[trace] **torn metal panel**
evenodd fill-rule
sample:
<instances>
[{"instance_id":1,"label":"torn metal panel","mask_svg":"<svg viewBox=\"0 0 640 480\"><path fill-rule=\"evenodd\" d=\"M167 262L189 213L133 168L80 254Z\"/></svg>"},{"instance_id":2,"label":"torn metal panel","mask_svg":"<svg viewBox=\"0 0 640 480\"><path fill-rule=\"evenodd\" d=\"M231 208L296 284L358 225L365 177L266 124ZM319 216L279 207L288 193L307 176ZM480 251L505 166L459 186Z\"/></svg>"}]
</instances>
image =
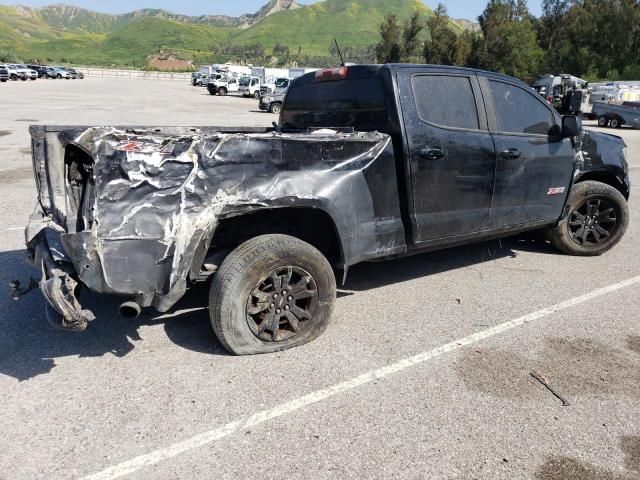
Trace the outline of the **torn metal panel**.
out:
<instances>
[{"instance_id":1,"label":"torn metal panel","mask_svg":"<svg viewBox=\"0 0 640 480\"><path fill-rule=\"evenodd\" d=\"M46 127L31 127L34 144L34 166L40 192L40 209L28 230L27 240L31 247L37 241L38 225L51 226L60 232L61 252L74 267L78 280L95 292L134 296L144 305L152 305L162 311L168 310L185 293L196 251L202 259L220 220L266 209L291 208L321 209L332 218L341 241L343 265L403 252L406 248L398 197L394 153L389 136L377 133L340 133L335 131L289 134L268 130L241 132L209 128L73 128L48 131Z\"/></svg>"}]
</instances>

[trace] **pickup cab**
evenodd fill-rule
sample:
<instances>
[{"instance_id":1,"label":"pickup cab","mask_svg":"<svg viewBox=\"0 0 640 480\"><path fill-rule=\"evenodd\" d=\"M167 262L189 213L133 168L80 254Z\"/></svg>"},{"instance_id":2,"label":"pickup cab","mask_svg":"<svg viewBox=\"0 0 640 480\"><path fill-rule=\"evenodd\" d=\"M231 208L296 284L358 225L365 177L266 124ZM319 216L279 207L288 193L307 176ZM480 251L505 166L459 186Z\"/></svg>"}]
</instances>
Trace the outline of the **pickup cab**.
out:
<instances>
[{"instance_id":1,"label":"pickup cab","mask_svg":"<svg viewBox=\"0 0 640 480\"><path fill-rule=\"evenodd\" d=\"M238 92L239 86L239 79L235 77L230 77L226 76L216 80L208 83L207 86L208 92L212 95L216 95L225 96L230 93L234 93Z\"/></svg>"},{"instance_id":2,"label":"pickup cab","mask_svg":"<svg viewBox=\"0 0 640 480\"><path fill-rule=\"evenodd\" d=\"M245 97L253 97L256 99L260 99L261 82L260 78L256 77L242 77L240 80L238 93Z\"/></svg>"},{"instance_id":3,"label":"pickup cab","mask_svg":"<svg viewBox=\"0 0 640 480\"><path fill-rule=\"evenodd\" d=\"M26 230L26 243L41 277L39 285L47 301L47 319L67 330L84 330L94 318L78 294L80 290L119 296L121 314L134 319L145 306L168 312L192 285L210 281L209 314L213 329L226 349L237 355L277 352L316 339L330 324L336 296L336 280L345 280L349 267L365 261L379 261L542 229L552 245L565 254L588 256L604 254L622 239L629 221L628 200L630 187L625 144L619 137L582 130L579 118L561 116L523 82L498 74L461 68L415 65L349 66L308 74L291 82L278 124L272 128L97 126L31 126L34 171L38 194L37 207ZM27 291L14 283L14 298Z\"/></svg>"}]
</instances>

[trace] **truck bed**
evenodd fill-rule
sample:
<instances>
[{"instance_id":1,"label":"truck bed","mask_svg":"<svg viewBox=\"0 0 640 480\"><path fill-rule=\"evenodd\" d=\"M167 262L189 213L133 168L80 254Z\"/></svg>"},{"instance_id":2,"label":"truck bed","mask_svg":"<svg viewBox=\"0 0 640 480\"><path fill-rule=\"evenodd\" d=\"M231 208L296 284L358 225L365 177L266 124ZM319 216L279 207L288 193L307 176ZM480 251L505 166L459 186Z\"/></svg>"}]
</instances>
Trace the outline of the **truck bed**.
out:
<instances>
[{"instance_id":1,"label":"truck bed","mask_svg":"<svg viewBox=\"0 0 640 480\"><path fill-rule=\"evenodd\" d=\"M325 212L334 220L342 243L341 257L337 262L343 266L383 255L396 254L406 249L398 199L393 148L388 135L377 133L343 133L326 129L305 133L280 133L273 129L197 127L90 127L32 126L33 158L40 203L27 229L27 243L39 259L50 256L49 268L59 271L57 275L49 275L49 280L59 283L67 276L75 276L93 291L135 297L143 305L165 311L183 296L190 280L197 278L219 224L225 219L266 209L307 209Z\"/></svg>"}]
</instances>

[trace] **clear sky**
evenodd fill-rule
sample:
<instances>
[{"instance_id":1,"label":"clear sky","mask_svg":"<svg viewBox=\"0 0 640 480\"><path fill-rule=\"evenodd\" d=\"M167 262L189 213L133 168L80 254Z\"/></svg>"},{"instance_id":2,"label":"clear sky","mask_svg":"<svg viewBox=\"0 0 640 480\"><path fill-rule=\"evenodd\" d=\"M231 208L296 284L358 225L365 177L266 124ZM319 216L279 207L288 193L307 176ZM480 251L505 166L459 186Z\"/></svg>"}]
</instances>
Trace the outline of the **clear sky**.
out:
<instances>
[{"instance_id":1,"label":"clear sky","mask_svg":"<svg viewBox=\"0 0 640 480\"><path fill-rule=\"evenodd\" d=\"M193 0L186 1L170 0L110 0L109 2L94 0L26 0L6 1L0 0L0 4L10 5L15 4L30 6L41 6L56 3L66 3L106 13L124 13L141 8L162 8L173 12L191 15L212 14L222 14L236 16L246 13L252 13L258 10L262 5L266 4L268 0ZM486 0L441 0L447 7L452 18L463 18L473 20L481 13L486 4ZM529 7L534 15L540 15L541 0L529 0ZM431 7L436 7L438 0L426 0L425 3ZM298 3L314 3L314 0L302 0Z\"/></svg>"}]
</instances>

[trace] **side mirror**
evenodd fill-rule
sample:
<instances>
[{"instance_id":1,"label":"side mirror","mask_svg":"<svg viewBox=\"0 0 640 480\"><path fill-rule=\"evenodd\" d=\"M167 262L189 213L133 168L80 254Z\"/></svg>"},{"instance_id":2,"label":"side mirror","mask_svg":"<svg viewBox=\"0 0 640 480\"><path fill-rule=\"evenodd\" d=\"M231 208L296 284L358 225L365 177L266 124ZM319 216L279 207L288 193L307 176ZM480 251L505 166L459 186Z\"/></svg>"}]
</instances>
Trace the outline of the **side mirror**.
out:
<instances>
[{"instance_id":1,"label":"side mirror","mask_svg":"<svg viewBox=\"0 0 640 480\"><path fill-rule=\"evenodd\" d=\"M562 138L573 138L579 136L582 132L582 120L577 116L563 116L562 121Z\"/></svg>"}]
</instances>

